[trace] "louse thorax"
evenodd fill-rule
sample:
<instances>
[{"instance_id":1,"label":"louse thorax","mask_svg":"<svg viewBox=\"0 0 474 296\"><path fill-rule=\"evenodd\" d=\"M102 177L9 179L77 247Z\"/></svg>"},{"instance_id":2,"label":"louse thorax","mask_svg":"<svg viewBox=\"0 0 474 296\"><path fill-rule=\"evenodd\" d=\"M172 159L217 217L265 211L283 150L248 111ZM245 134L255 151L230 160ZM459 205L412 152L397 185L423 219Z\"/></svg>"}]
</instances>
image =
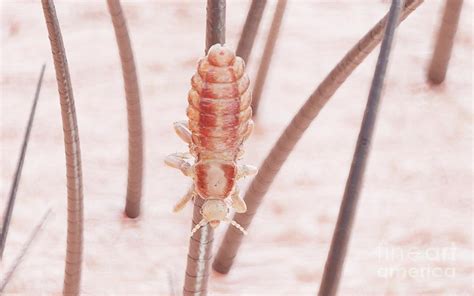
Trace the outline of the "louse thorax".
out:
<instances>
[{"instance_id":1,"label":"louse thorax","mask_svg":"<svg viewBox=\"0 0 474 296\"><path fill-rule=\"evenodd\" d=\"M199 160L194 166L194 179L195 189L201 198L206 199L224 199L230 196L234 188L238 170L236 163L233 161L229 161L217 159L205 159L203 160Z\"/></svg>"}]
</instances>

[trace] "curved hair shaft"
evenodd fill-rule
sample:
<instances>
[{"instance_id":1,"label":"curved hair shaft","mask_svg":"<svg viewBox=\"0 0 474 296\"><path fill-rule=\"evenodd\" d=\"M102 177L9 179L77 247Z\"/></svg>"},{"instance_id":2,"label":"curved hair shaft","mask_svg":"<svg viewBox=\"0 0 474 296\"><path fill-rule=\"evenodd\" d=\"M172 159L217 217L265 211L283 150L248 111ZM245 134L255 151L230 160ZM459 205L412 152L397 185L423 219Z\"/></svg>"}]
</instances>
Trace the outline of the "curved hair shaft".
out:
<instances>
[{"instance_id":1,"label":"curved hair shaft","mask_svg":"<svg viewBox=\"0 0 474 296\"><path fill-rule=\"evenodd\" d=\"M64 136L64 142L66 161L67 189L67 244L65 274L63 290L63 295L80 295L81 270L83 249L83 190L81 160L78 126L71 82L65 50L53 0L42 0L42 4L52 51L60 100L61 112Z\"/></svg>"},{"instance_id":2,"label":"curved hair shaft","mask_svg":"<svg viewBox=\"0 0 474 296\"><path fill-rule=\"evenodd\" d=\"M281 24L283 19L287 4L287 0L278 0L273 17L272 23L267 38L264 50L260 64L258 70L253 91L252 106L253 116L255 117L257 115L259 106L265 83L272 59L277 40L279 35Z\"/></svg>"},{"instance_id":3,"label":"curved hair shaft","mask_svg":"<svg viewBox=\"0 0 474 296\"><path fill-rule=\"evenodd\" d=\"M236 55L240 57L248 64L249 57L250 57L261 20L267 1L268 0L252 0L241 35L236 51Z\"/></svg>"},{"instance_id":4,"label":"curved hair shaft","mask_svg":"<svg viewBox=\"0 0 474 296\"><path fill-rule=\"evenodd\" d=\"M388 19L381 46L367 102L350 170L341 204L337 221L334 231L327 260L326 262L319 292L318 294L322 296L336 295L343 269L353 225L368 158L379 107L382 94L382 90L387 69L392 45L397 25L404 0L392 0L392 4L388 15Z\"/></svg>"},{"instance_id":5,"label":"curved hair shaft","mask_svg":"<svg viewBox=\"0 0 474 296\"><path fill-rule=\"evenodd\" d=\"M235 215L234 220L247 230L257 210L274 179L297 143L311 123L317 116L321 110L337 90L355 69L381 41L387 21L386 15L351 49L320 84L293 118L280 137L264 161L258 173L249 186L244 198L248 208L247 212ZM241 233L230 226L227 230L212 267L220 273L228 273L238 252L243 237ZM407 0L402 10L399 22L403 20L421 4L424 0Z\"/></svg>"},{"instance_id":6,"label":"curved hair shaft","mask_svg":"<svg viewBox=\"0 0 474 296\"><path fill-rule=\"evenodd\" d=\"M453 47L458 26L463 3L463 0L446 0L443 14L432 57L428 71L428 80L434 84L440 84L445 80Z\"/></svg>"},{"instance_id":7,"label":"curved hair shaft","mask_svg":"<svg viewBox=\"0 0 474 296\"><path fill-rule=\"evenodd\" d=\"M211 46L217 43L224 45L226 40L225 30L226 28L225 24L226 22L226 0L207 0L207 5L206 28L206 38L205 53L207 53Z\"/></svg>"},{"instance_id":8,"label":"curved hair shaft","mask_svg":"<svg viewBox=\"0 0 474 296\"><path fill-rule=\"evenodd\" d=\"M143 181L143 164L144 154L142 114L139 88L136 67L132 48L124 14L119 0L107 0L108 7L111 17L115 33L118 48L121 62L125 93L127 107L128 129L128 175L127 190L125 212L128 217L133 218L138 217L140 213Z\"/></svg>"}]
</instances>

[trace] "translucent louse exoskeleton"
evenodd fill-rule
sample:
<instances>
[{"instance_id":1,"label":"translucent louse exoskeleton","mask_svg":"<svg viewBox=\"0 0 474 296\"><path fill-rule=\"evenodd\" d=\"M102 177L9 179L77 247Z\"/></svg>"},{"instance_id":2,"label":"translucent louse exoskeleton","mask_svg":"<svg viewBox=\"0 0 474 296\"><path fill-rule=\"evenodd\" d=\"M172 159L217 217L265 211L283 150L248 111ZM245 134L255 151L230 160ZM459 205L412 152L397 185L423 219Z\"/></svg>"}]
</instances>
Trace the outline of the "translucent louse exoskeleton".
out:
<instances>
[{"instance_id":1,"label":"translucent louse exoskeleton","mask_svg":"<svg viewBox=\"0 0 474 296\"><path fill-rule=\"evenodd\" d=\"M167 165L181 170L183 174L193 179L193 185L188 192L175 206L174 211L179 211L193 198L201 198L205 200L201 212L203 218L194 228L191 234L208 223L215 228L222 222L229 222L244 233L246 233L242 227L227 217L230 207L234 208L236 212L241 213L246 211L246 205L240 196L236 181L240 178L257 173L257 169L249 165L238 165L237 161L243 153L242 144L249 136L253 129L250 82L245 70L245 63L240 57L236 57L233 51L223 45L215 44L209 50L207 56L199 60L196 74L191 79L192 87L188 95L189 104L187 110L188 121L176 122L174 126L176 132L189 146L189 153L175 153L168 156L165 161Z\"/></svg>"}]
</instances>

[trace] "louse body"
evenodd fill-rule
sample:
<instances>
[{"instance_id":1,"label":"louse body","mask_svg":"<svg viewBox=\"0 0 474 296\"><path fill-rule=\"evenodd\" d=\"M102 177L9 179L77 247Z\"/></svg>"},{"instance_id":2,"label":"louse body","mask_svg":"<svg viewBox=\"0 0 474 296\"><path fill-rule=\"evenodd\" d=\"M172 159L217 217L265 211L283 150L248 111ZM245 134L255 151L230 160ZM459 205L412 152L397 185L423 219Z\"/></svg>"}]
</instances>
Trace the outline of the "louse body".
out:
<instances>
[{"instance_id":1,"label":"louse body","mask_svg":"<svg viewBox=\"0 0 474 296\"><path fill-rule=\"evenodd\" d=\"M256 173L256 168L246 165L238 165L237 161L243 153L242 145L251 133L253 126L252 118L250 81L245 71L245 62L226 47L216 44L209 49L208 55L199 61L196 74L192 77L191 82L192 87L188 95L188 106L187 110L188 122L175 122L175 129L177 133L189 146L190 154L176 153L167 157L166 163L171 166L180 169L185 175L193 178L193 186L176 206L175 211L180 210L190 200L195 196L206 200L202 208L203 220L193 229L192 234L208 222L214 228L222 221L230 222L245 233L242 227L226 217L231 206L238 212L246 212L245 202L240 198L236 182L239 178ZM230 197L231 204L227 203Z\"/></svg>"}]
</instances>

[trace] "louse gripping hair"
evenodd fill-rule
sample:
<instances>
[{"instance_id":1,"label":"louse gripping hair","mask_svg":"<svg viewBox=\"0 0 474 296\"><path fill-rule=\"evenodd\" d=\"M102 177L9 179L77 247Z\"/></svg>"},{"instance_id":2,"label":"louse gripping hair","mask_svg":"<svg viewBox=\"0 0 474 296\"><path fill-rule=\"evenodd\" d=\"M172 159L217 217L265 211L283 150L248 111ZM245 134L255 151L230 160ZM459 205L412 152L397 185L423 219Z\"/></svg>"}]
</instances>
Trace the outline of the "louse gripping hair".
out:
<instances>
[{"instance_id":1,"label":"louse gripping hair","mask_svg":"<svg viewBox=\"0 0 474 296\"><path fill-rule=\"evenodd\" d=\"M239 195L239 191L236 185L237 179L257 173L256 167L245 165L237 165L237 161L243 154L242 144L249 136L253 129L250 82L248 76L245 72L245 63L240 57L236 57L235 53L224 45L216 44L209 49L207 56L199 60L196 73L191 80L192 87L188 95L188 106L187 111L188 121L174 123L175 130L179 137L189 144L189 153L175 153L168 156L165 161L167 165L181 170L183 174L193 179L193 185L186 195L175 206L175 212L181 210L192 198L201 198L205 200L202 209L203 218L192 231L191 235L207 223L216 228L222 221L230 223L245 233L244 229L234 221L228 220L227 215L231 206L237 212L242 213L246 211L246 205Z\"/></svg>"}]
</instances>

